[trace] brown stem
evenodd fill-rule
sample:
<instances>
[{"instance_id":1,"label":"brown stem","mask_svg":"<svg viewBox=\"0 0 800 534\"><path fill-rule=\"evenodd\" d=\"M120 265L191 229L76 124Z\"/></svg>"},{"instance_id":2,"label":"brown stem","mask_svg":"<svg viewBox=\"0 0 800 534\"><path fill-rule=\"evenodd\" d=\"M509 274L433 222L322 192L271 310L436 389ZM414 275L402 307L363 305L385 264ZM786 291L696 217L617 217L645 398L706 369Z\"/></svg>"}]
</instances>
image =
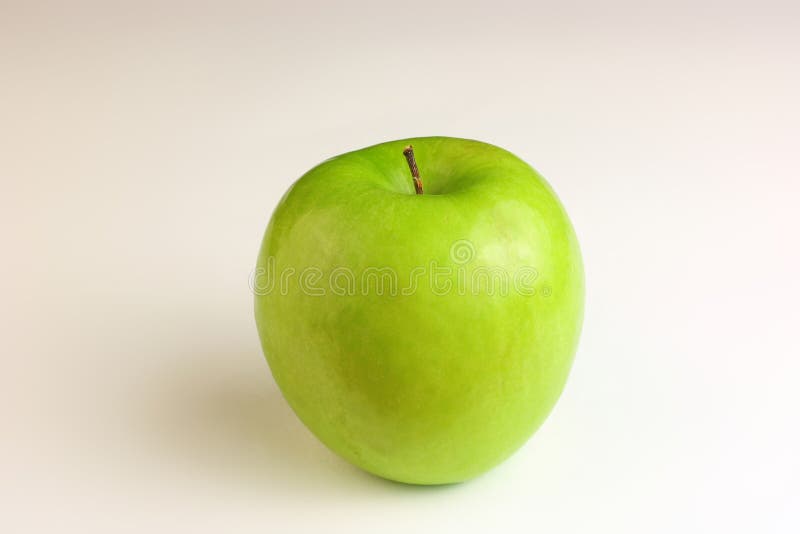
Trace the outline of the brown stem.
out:
<instances>
[{"instance_id":1,"label":"brown stem","mask_svg":"<svg viewBox=\"0 0 800 534\"><path fill-rule=\"evenodd\" d=\"M408 145L403 151L404 156L405 156L412 175L415 189L417 195L423 195L423 186L415 158L412 145Z\"/></svg>"}]
</instances>

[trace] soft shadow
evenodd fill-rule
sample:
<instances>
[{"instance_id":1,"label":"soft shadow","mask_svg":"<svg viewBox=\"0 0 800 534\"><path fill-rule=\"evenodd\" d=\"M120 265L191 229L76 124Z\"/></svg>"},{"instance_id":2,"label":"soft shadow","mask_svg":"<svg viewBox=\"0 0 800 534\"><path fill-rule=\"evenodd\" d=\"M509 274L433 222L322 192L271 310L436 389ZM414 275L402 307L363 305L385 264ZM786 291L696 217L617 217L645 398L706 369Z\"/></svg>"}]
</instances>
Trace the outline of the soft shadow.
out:
<instances>
[{"instance_id":1,"label":"soft shadow","mask_svg":"<svg viewBox=\"0 0 800 534\"><path fill-rule=\"evenodd\" d=\"M192 478L213 479L232 484L279 487L283 492L293 491L326 493L345 489L360 492L425 492L442 490L454 486L415 486L388 481L369 474L351 465L331 452L306 429L289 407L271 378L267 365L255 355L250 354L237 357L213 355L198 359L196 355L178 360L186 362L186 366L173 369L161 375L155 383L145 416L155 454Z\"/></svg>"}]
</instances>

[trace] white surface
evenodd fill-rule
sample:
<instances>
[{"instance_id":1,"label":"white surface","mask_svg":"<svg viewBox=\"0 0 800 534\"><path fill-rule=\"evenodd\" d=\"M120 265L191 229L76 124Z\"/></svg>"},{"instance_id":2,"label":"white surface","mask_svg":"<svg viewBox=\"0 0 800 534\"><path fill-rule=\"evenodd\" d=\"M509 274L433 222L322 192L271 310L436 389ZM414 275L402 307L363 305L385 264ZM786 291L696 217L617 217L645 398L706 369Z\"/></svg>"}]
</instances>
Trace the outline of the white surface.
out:
<instances>
[{"instance_id":1,"label":"white surface","mask_svg":"<svg viewBox=\"0 0 800 534\"><path fill-rule=\"evenodd\" d=\"M4 3L0 8L0 229L2 240L0 326L2 444L0 490L2 532L487 532L799 532L800 522L799 197L800 10L795 2L730 2L492 3L403 4L187 3ZM300 425L277 392L257 342L247 281L268 216L285 189L308 168L337 153L393 138L434 134L472 137L507 147L537 167L553 184L573 218L584 250L588 288L585 328L571 379L552 417L520 453L484 477L460 486L428 489L391 484L364 474L333 456Z\"/></svg>"}]
</instances>

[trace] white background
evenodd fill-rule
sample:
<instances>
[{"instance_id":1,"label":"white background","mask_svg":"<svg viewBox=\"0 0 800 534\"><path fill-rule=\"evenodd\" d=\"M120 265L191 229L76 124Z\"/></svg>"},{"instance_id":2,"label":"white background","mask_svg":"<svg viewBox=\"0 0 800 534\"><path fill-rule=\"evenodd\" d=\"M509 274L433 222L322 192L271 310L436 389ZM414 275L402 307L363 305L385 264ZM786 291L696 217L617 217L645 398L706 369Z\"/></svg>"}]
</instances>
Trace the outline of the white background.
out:
<instances>
[{"instance_id":1,"label":"white background","mask_svg":"<svg viewBox=\"0 0 800 534\"><path fill-rule=\"evenodd\" d=\"M0 4L0 379L2 532L507 532L800 532L800 285L800 161L800 7L789 2L414 2L216 2L21 2ZM478 480L454 487L420 488L385 482L354 469L329 452L297 421L277 391L257 342L248 282L264 227L282 192L307 169L331 155L389 139L436 134L475 138L501 145L529 161L550 180L573 218L585 256L588 289L585 328L571 379L549 421L516 456Z\"/></svg>"}]
</instances>

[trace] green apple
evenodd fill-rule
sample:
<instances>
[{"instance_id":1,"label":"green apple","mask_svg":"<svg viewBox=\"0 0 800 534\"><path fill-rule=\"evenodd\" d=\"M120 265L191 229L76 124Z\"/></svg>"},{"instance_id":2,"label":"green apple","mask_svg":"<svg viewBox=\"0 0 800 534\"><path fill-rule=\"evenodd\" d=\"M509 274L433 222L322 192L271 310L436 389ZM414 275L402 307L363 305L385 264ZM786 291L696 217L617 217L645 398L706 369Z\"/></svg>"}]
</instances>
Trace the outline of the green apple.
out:
<instances>
[{"instance_id":1,"label":"green apple","mask_svg":"<svg viewBox=\"0 0 800 534\"><path fill-rule=\"evenodd\" d=\"M425 137L387 142L331 158L306 173L286 193L273 214L262 243L254 279L256 321L263 349L277 384L299 418L328 447L357 466L385 478L413 484L443 484L467 480L497 465L521 446L544 421L563 389L576 349L583 317L584 283L580 248L565 210L545 180L525 162L501 148L476 141L444 137Z\"/></svg>"}]
</instances>

